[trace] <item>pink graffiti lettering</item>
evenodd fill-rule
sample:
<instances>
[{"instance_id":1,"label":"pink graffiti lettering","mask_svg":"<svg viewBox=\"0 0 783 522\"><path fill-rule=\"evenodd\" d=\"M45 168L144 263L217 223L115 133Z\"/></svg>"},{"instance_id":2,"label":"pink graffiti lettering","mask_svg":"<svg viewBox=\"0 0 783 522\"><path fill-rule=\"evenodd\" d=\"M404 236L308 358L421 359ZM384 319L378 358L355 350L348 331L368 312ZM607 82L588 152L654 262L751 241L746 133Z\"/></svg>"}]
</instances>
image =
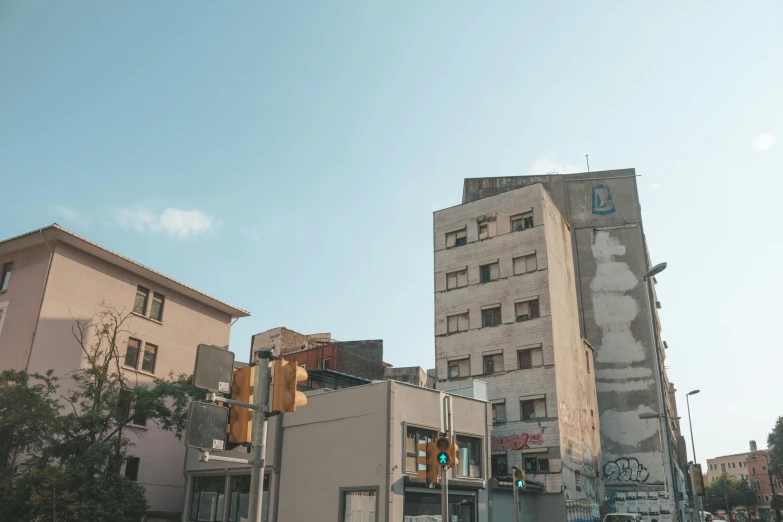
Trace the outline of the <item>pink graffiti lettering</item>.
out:
<instances>
[{"instance_id":1,"label":"pink graffiti lettering","mask_svg":"<svg viewBox=\"0 0 783 522\"><path fill-rule=\"evenodd\" d=\"M510 450L529 449L529 444L538 445L543 444L543 437L541 433L530 435L526 433L514 434L506 436L491 436L491 446L493 451L504 450Z\"/></svg>"}]
</instances>

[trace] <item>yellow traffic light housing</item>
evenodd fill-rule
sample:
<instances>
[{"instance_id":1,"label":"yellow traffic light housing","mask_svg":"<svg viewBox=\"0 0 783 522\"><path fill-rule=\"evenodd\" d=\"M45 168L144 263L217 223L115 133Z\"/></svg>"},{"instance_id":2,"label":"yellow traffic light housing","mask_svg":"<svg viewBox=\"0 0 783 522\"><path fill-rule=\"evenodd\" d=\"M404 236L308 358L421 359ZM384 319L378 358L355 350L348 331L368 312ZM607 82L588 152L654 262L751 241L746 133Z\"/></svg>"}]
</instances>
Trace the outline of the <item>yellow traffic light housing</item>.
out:
<instances>
[{"instance_id":1,"label":"yellow traffic light housing","mask_svg":"<svg viewBox=\"0 0 783 522\"><path fill-rule=\"evenodd\" d=\"M514 487L519 490L526 488L526 474L525 470L518 468L514 468L513 474L514 482Z\"/></svg>"},{"instance_id":2,"label":"yellow traffic light housing","mask_svg":"<svg viewBox=\"0 0 783 522\"><path fill-rule=\"evenodd\" d=\"M293 362L280 359L275 361L274 366L274 375L273 394L272 411L277 411L282 413L289 412L294 412L298 406L303 406L307 404L307 399L303 392L296 391L297 383L307 379L308 375L305 369L298 366Z\"/></svg>"},{"instance_id":3,"label":"yellow traffic light housing","mask_svg":"<svg viewBox=\"0 0 783 522\"><path fill-rule=\"evenodd\" d=\"M434 442L422 443L417 444L418 454L417 459L417 477L426 481L428 486L438 484L440 480L439 467L437 464L437 453ZM425 469L418 469L420 466L424 466Z\"/></svg>"},{"instance_id":4,"label":"yellow traffic light housing","mask_svg":"<svg viewBox=\"0 0 783 522\"><path fill-rule=\"evenodd\" d=\"M455 441L450 441L448 452L448 461L447 468L456 468L459 463L458 453L459 447Z\"/></svg>"},{"instance_id":5,"label":"yellow traffic light housing","mask_svg":"<svg viewBox=\"0 0 783 522\"><path fill-rule=\"evenodd\" d=\"M252 441L252 415L253 411L245 407L230 404L229 409L229 442L236 443L246 443ZM232 400L253 404L253 392L255 373L255 366L250 366L242 368L234 368L231 393Z\"/></svg>"}]
</instances>

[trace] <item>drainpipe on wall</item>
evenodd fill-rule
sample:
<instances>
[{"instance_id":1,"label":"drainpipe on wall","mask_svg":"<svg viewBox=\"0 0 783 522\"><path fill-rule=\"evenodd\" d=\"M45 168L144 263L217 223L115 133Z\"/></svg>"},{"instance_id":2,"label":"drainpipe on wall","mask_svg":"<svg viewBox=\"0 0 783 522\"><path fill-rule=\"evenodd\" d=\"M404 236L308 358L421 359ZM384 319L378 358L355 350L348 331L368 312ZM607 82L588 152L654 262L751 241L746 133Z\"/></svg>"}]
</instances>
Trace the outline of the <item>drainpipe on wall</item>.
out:
<instances>
[{"instance_id":1,"label":"drainpipe on wall","mask_svg":"<svg viewBox=\"0 0 783 522\"><path fill-rule=\"evenodd\" d=\"M44 231L42 228L40 232L42 240L46 245L50 252L49 258L47 264L46 275L41 293L39 308L31 338L31 343L25 367L25 371L29 371L29 366L33 350L34 342L41 313L46 290L47 286L56 245L56 239L55 242L55 246L50 246L45 237Z\"/></svg>"},{"instance_id":2,"label":"drainpipe on wall","mask_svg":"<svg viewBox=\"0 0 783 522\"><path fill-rule=\"evenodd\" d=\"M666 407L663 388L663 379L662 370L658 345L658 335L656 325L654 319L654 313L651 283L650 278L645 277L647 294L650 308L650 322L653 333L653 340L654 344L653 348L658 380L657 392L659 405L659 411L662 416L658 418L664 423L664 473L670 473L674 506L679 514L679 503L677 487L677 479L671 457L671 445L669 433L669 421L668 410Z\"/></svg>"}]
</instances>

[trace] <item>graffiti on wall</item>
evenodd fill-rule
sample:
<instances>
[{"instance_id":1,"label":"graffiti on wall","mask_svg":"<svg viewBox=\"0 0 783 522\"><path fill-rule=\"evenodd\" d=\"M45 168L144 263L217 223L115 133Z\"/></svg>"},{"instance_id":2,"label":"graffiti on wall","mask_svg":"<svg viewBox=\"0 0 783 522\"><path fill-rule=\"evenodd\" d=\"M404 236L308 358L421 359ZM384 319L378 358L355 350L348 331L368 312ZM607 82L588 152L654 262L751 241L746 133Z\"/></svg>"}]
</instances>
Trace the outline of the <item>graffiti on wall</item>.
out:
<instances>
[{"instance_id":1,"label":"graffiti on wall","mask_svg":"<svg viewBox=\"0 0 783 522\"><path fill-rule=\"evenodd\" d=\"M612 198L611 190L607 184L595 184L592 189L592 214L601 216L608 215L617 212Z\"/></svg>"},{"instance_id":2,"label":"graffiti on wall","mask_svg":"<svg viewBox=\"0 0 783 522\"><path fill-rule=\"evenodd\" d=\"M543 435L539 433L534 434L523 433L519 434L513 434L505 436L491 436L491 443L492 451L530 449L530 445L543 445Z\"/></svg>"},{"instance_id":3,"label":"graffiti on wall","mask_svg":"<svg viewBox=\"0 0 783 522\"><path fill-rule=\"evenodd\" d=\"M606 481L615 482L632 482L641 483L646 482L649 477L649 471L635 458L620 458L616 460L608 462L604 465L604 476Z\"/></svg>"}]
</instances>

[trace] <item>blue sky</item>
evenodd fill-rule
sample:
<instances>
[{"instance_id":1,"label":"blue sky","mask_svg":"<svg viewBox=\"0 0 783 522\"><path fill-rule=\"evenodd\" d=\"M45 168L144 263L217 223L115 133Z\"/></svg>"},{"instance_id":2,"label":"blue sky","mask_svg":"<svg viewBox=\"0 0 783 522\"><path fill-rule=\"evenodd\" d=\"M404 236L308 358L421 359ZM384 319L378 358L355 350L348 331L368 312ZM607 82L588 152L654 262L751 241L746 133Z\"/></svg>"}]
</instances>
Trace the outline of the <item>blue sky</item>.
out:
<instances>
[{"instance_id":1,"label":"blue sky","mask_svg":"<svg viewBox=\"0 0 783 522\"><path fill-rule=\"evenodd\" d=\"M246 360L251 334L281 325L303 332L331 331L336 339L384 338L386 360L396 365L434 366L431 211L460 203L462 178L581 171L588 153L592 169L637 168L646 230L654 262L667 261L670 268L658 278L670 378L680 390L702 389L692 402L699 457L744 451L750 438L762 441L783 409L780 384L783 359L778 331L783 243L774 217L783 185L783 4L777 1L737 2L374 2L145 1L115 2L7 0L0 5L0 152L1 238L54 222L253 313L233 326L231 347ZM679 395L681 414L686 415L683 392Z\"/></svg>"}]
</instances>

